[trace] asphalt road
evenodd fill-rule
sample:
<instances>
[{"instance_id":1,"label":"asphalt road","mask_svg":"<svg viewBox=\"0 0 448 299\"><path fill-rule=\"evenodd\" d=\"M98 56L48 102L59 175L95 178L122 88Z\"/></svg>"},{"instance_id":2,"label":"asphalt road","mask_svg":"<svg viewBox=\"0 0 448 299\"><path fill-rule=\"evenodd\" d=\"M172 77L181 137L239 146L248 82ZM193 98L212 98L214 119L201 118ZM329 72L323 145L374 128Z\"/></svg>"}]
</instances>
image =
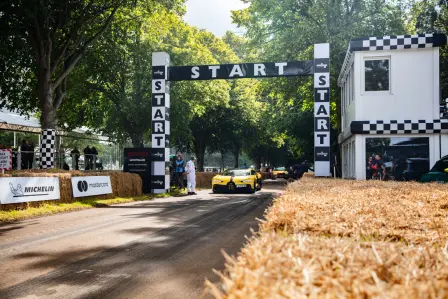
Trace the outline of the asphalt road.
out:
<instances>
[{"instance_id":1,"label":"asphalt road","mask_svg":"<svg viewBox=\"0 0 448 299\"><path fill-rule=\"evenodd\" d=\"M256 218L261 218L265 209L283 188L283 181L265 183L264 190L255 194L212 194L208 191L201 191L198 196L179 197L100 208L45 217L0 226L0 298L197 298L203 293L205 278L215 282L219 280L211 269L223 270L225 263L221 249L232 255L236 254L245 242L245 235L250 235L250 228L257 228Z\"/></svg>"}]
</instances>

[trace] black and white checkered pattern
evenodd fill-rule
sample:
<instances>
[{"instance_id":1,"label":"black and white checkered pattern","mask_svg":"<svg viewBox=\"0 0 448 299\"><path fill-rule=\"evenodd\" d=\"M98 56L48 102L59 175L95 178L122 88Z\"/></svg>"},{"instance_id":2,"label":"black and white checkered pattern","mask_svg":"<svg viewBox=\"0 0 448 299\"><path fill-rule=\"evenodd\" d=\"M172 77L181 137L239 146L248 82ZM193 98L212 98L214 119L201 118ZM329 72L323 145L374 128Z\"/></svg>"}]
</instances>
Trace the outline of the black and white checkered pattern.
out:
<instances>
[{"instance_id":1,"label":"black and white checkered pattern","mask_svg":"<svg viewBox=\"0 0 448 299\"><path fill-rule=\"evenodd\" d=\"M158 52L153 54L152 59L152 68L153 74L152 87L152 147L153 155L151 165L151 192L156 194L166 192L170 187L170 176L167 172L170 166L170 143L169 145L170 135L170 84L167 75L169 63L169 57L168 53Z\"/></svg>"},{"instance_id":2,"label":"black and white checkered pattern","mask_svg":"<svg viewBox=\"0 0 448 299\"><path fill-rule=\"evenodd\" d=\"M41 135L41 146L40 150L41 154L41 168L44 169L53 168L54 164L55 145L56 141L56 130L52 129L43 129Z\"/></svg>"},{"instance_id":3,"label":"black and white checkered pattern","mask_svg":"<svg viewBox=\"0 0 448 299\"><path fill-rule=\"evenodd\" d=\"M369 134L373 135L378 134L423 134L444 133L448 133L448 119L436 119L434 120L415 120L413 121L409 120L399 121L395 120L385 121L352 121L350 128L352 134Z\"/></svg>"},{"instance_id":4,"label":"black and white checkered pattern","mask_svg":"<svg viewBox=\"0 0 448 299\"><path fill-rule=\"evenodd\" d=\"M406 35L394 36L372 37L356 39L350 41L350 51L368 51L385 50L408 49L430 48L442 46L446 44L447 40L445 34L438 34L426 33L428 34Z\"/></svg>"}]
</instances>

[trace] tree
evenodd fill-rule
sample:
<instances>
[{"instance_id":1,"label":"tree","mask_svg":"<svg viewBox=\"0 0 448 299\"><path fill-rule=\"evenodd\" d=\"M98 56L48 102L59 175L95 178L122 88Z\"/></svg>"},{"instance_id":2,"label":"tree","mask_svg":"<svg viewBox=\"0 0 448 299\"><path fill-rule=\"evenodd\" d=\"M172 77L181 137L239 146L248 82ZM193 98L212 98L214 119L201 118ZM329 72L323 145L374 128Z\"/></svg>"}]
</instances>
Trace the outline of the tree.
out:
<instances>
[{"instance_id":1,"label":"tree","mask_svg":"<svg viewBox=\"0 0 448 299\"><path fill-rule=\"evenodd\" d=\"M53 134L58 125L58 111L67 96L68 77L86 54L94 48L95 44L109 28L119 10L126 8L132 10L138 3L143 10L149 11L156 5L161 4L168 7L174 7L183 4L183 0L136 0L132 1L116 0L63 1L49 0L44 1L30 0L4 1L0 3L0 25L1 31L0 42L3 46L0 50L0 59L5 62L0 80L0 105L17 110L24 114L37 110L40 112L40 120L43 131L43 143L52 143L47 133ZM42 154L42 168L52 167L53 161L52 155L47 152L47 156Z\"/></svg>"},{"instance_id":2,"label":"tree","mask_svg":"<svg viewBox=\"0 0 448 299\"><path fill-rule=\"evenodd\" d=\"M19 80L13 76L9 76L17 66L19 73L24 74L32 82L36 84L37 97L38 103L34 103L41 109L41 124L43 129L56 129L57 121L56 112L66 96L67 86L67 77L86 52L100 37L110 24L119 7L123 6L123 1L47 1L25 0L23 1L4 1L0 3L1 21L0 25L2 29L1 42L4 46L0 55L7 58L8 63L5 67L9 74L5 74L6 84L14 85ZM3 104L18 109L30 107L22 101L34 101L34 98L28 99L21 99L21 90L15 91L20 94L14 95L12 91L1 88ZM14 60L14 53L20 44L23 48Z\"/></svg>"},{"instance_id":3,"label":"tree","mask_svg":"<svg viewBox=\"0 0 448 299\"><path fill-rule=\"evenodd\" d=\"M332 122L333 128L340 129L340 93L337 84L338 75L342 65L349 40L356 37L389 35L406 33L405 21L405 10L395 2L385 3L381 0L340 0L334 1L324 0L304 1L290 0L280 1L246 0L250 5L245 9L233 12L233 20L239 26L245 28L245 36L250 49L257 49L255 53L260 61L280 61L313 59L313 44L329 42L331 50L331 94ZM266 116L266 121L273 120L276 128L269 138L273 141L277 140L277 147L282 147L285 143L286 149L293 150L296 157L309 157L313 151L313 142L309 134L313 129L313 121L309 119L313 109L313 99L312 84L309 78L300 78L263 79L260 91L260 98L269 99L269 108L270 114ZM333 150L337 149L337 140L333 137Z\"/></svg>"},{"instance_id":4,"label":"tree","mask_svg":"<svg viewBox=\"0 0 448 299\"><path fill-rule=\"evenodd\" d=\"M76 84L69 95L73 100L63 107L61 118L73 127L87 123L91 127L96 128L104 135L123 141L130 139L135 148L143 145L145 137L151 127L151 123L148 119L148 114L151 110L151 55L154 50L154 44L151 38L161 38L168 32L163 30L163 25L167 25L164 8L160 6L154 6L150 14L138 4L131 9L124 9L116 15L115 20L98 43L96 48L88 53L79 67L73 74ZM78 113L72 120L73 114L69 111L86 111L81 117Z\"/></svg>"}]
</instances>

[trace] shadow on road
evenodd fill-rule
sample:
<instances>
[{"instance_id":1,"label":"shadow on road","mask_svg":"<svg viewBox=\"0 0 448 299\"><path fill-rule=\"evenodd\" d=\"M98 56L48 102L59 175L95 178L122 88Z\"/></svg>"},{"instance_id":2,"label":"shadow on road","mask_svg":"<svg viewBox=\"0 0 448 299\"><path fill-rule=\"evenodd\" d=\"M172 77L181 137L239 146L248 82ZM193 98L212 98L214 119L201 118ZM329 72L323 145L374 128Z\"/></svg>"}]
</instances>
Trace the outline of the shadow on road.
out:
<instances>
[{"instance_id":1,"label":"shadow on road","mask_svg":"<svg viewBox=\"0 0 448 299\"><path fill-rule=\"evenodd\" d=\"M225 261L220 252L223 247L230 255L236 254L245 241L245 235L250 234L250 228L257 228L256 217L261 218L265 209L269 206L273 198L285 187L278 183L268 183L267 189L254 195L244 194L232 195L222 194L205 199L190 199L179 202L143 202L138 204L104 207L108 209L135 209L136 213L120 215L121 219L125 218L151 219L151 223L173 222L168 228L149 224L141 227L126 229L119 229L119 233L142 236L136 240L117 247L95 247L83 250L73 250L45 252L31 251L14 255L14 259L19 260L34 259L28 264L29 269L43 268L41 269L58 268L51 272L0 291L0 298L40 297L45 298L67 297L72 298L131 298L138 296L145 298L167 297L192 298L201 293L206 272L211 276L212 268L222 269ZM186 288L191 288L190 293L182 289L177 290L180 284ZM136 212L140 209L155 209L150 212ZM211 281L217 281L216 277L208 277ZM8 229L21 229L18 225ZM145 293L149 289L157 293Z\"/></svg>"},{"instance_id":2,"label":"shadow on road","mask_svg":"<svg viewBox=\"0 0 448 299\"><path fill-rule=\"evenodd\" d=\"M193 200L186 203L178 204L174 210L169 209L174 207L168 203L148 203L151 207L163 209L157 215L144 213L130 215L130 217L156 217L161 221L172 220L179 216L179 210L183 208L203 209L199 216L164 229L148 227L140 229L122 230L127 233L141 234L142 238L119 247L109 248L93 248L83 251L51 252L53 253L31 252L16 255L15 259L40 258L37 262L30 265L30 268L58 266L59 269L39 277L0 291L0 298L16 298L33 295L48 298L60 296L66 292L67 288L76 290L76 298L114 298L123 296L141 280L146 280L149 285L152 281L152 276L143 277L138 273L148 273L152 267L156 271L162 271L156 265L166 262L170 270L169 276L187 280L192 278L191 263L177 263L173 261L185 256L194 248L207 247L211 241L216 242L217 237L209 237L218 231L250 214L262 205L263 209L271 202L268 193L251 198L244 198L232 204L232 198L221 198L209 201ZM102 252L74 263L68 264L73 256L86 255L97 250L102 250ZM219 266L207 264L208 269ZM244 241L240 239L238 249ZM197 263L202 261L199 255ZM220 266L224 261L220 257ZM226 245L219 243L220 248ZM201 285L204 278L200 277Z\"/></svg>"}]
</instances>

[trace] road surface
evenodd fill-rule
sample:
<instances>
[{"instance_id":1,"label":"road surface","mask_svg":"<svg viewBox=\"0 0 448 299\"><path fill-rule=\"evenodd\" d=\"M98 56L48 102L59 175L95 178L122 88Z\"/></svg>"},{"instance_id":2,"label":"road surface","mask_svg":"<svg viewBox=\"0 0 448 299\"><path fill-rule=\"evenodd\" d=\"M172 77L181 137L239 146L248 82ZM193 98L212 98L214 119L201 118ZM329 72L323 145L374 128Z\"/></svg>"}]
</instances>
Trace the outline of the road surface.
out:
<instances>
[{"instance_id":1,"label":"road surface","mask_svg":"<svg viewBox=\"0 0 448 299\"><path fill-rule=\"evenodd\" d=\"M279 181L267 184L263 191L255 194L214 195L207 191L200 191L198 196L170 198L87 210L33 219L0 226L0 258L1 262L0 289L0 298L174 298L197 298L203 293L205 278L215 282L219 280L211 269L223 270L225 261L221 253L221 249L232 255L236 254L245 242L245 235L250 235L250 228L257 228L256 217L261 218L265 209L283 188L283 183Z\"/></svg>"}]
</instances>

